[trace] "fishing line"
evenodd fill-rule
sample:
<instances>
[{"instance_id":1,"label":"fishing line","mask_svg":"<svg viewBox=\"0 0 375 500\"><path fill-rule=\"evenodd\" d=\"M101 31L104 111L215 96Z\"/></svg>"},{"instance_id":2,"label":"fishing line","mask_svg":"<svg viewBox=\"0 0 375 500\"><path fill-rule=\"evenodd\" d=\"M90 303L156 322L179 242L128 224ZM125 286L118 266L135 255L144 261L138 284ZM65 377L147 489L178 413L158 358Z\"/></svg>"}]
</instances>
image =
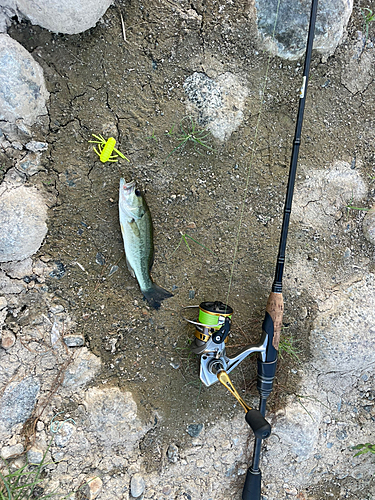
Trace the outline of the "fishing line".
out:
<instances>
[{"instance_id":1,"label":"fishing line","mask_svg":"<svg viewBox=\"0 0 375 500\"><path fill-rule=\"evenodd\" d=\"M234 253L229 280L227 295L225 303L228 304L233 278L236 256L238 251L240 235L244 212L245 203L250 179L250 175L256 151L256 144L262 112L264 104L264 98L266 85L268 80L268 76L271 60L273 56L270 52L268 59L266 70L264 85L261 91L261 100L258 117L256 125L251 156L250 162L247 170L247 174L244 192L240 212L239 223L237 233L235 240L235 244ZM278 18L279 8L281 0L278 0L276 11L276 15L272 35L272 40L274 43L275 37L276 26Z\"/></svg>"}]
</instances>

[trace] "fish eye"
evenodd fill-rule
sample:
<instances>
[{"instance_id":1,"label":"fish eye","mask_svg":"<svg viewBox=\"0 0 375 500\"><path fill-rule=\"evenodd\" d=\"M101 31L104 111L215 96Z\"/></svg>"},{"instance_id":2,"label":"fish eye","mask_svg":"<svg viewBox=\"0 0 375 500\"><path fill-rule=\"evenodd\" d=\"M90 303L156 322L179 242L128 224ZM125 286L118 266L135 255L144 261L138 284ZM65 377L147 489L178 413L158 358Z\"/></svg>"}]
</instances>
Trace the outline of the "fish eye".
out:
<instances>
[{"instance_id":1,"label":"fish eye","mask_svg":"<svg viewBox=\"0 0 375 500\"><path fill-rule=\"evenodd\" d=\"M141 194L140 190L138 189L135 190L135 195L139 197Z\"/></svg>"}]
</instances>

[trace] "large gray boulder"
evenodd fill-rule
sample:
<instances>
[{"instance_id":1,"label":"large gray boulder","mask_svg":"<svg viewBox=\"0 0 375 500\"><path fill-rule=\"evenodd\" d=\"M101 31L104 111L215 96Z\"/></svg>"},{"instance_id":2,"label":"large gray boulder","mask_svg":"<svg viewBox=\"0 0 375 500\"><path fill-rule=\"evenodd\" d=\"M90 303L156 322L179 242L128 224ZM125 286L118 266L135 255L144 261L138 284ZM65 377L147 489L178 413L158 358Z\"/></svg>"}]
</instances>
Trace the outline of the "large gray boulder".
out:
<instances>
[{"instance_id":1,"label":"large gray boulder","mask_svg":"<svg viewBox=\"0 0 375 500\"><path fill-rule=\"evenodd\" d=\"M14 124L20 121L29 126L33 125L40 117L47 114L46 105L46 100L50 97L44 82L43 70L25 48L6 34L0 34L0 120Z\"/></svg>"},{"instance_id":2,"label":"large gray boulder","mask_svg":"<svg viewBox=\"0 0 375 500\"><path fill-rule=\"evenodd\" d=\"M113 0L35 0L31 2L28 0L15 0L15 4L20 12L33 23L56 33L74 34L82 32L96 25L98 21L104 14L108 8L113 2Z\"/></svg>"},{"instance_id":3,"label":"large gray boulder","mask_svg":"<svg viewBox=\"0 0 375 500\"><path fill-rule=\"evenodd\" d=\"M311 0L293 0L286 2L281 2L278 9L278 0L256 0L257 21L258 29L268 49L273 53L285 59L292 60L298 59L304 54L306 44L311 6ZM343 36L353 8L353 0L319 0L314 42L314 48L326 56L333 54Z\"/></svg>"}]
</instances>

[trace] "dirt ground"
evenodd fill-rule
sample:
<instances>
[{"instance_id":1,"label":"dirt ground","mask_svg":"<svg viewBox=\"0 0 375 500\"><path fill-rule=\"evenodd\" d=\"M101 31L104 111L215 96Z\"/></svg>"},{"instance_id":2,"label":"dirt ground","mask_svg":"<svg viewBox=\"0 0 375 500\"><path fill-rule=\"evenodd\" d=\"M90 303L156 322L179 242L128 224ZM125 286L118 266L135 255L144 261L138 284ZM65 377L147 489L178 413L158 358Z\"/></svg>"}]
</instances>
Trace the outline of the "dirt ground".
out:
<instances>
[{"instance_id":1,"label":"dirt ground","mask_svg":"<svg viewBox=\"0 0 375 500\"><path fill-rule=\"evenodd\" d=\"M155 442L184 441L188 422L204 423L242 411L225 389L216 385L207 389L199 383L199 359L189 351L194 329L181 319L181 308L208 300L226 300L242 203L244 210L228 303L234 310L230 355L240 346L257 342L274 271L302 73L302 61L271 60L254 159L250 162L260 106L260 92L265 80L269 55L262 50L248 4L226 3L223 12L215 1L186 3L130 1L111 7L96 27L78 35L57 35L25 22L14 24L8 34L22 44L43 67L49 93L49 134L34 138L48 142L50 151L44 157L44 170L34 181L58 200L49 210L49 234L38 255L58 263L60 274L50 279L49 288L67 304L91 350L105 362L102 381L132 391L145 420L156 410L163 422L143 444L151 468ZM318 53L313 55L300 154L301 180L311 171L324 168L338 159L349 163L367 179L374 176L373 122L374 81L361 92L351 93L342 83L342 74L364 23L358 5L354 8L346 40L326 62ZM297 254L311 261L319 255L319 272L340 281L351 273L342 258L343 247L370 258L373 250L358 229L344 232L349 222L359 220L364 214L343 207L337 219L337 239L328 243L292 223L288 241L286 271L284 337L293 340L301 361L309 359L309 335L316 311L316 297L299 288L298 277L289 280ZM189 144L173 152L179 143L175 136L166 134L187 115L183 82L195 71L212 75L230 72L245 82L249 89L242 123L225 143L210 137L210 150ZM175 294L158 311L150 310L125 263L123 243L118 218L119 177L134 179L145 194L153 219L155 235L155 260L152 272L154 281ZM283 406L284 396L298 391L298 377L293 371L296 361L285 353L279 364L276 388L270 400L271 409ZM120 150L132 161L101 164L88 142L92 133L115 137ZM233 375L233 381L250 404L256 403L254 359L247 359ZM191 7L202 19L189 23L184 14ZM191 254L181 238L181 232L198 241L203 247L188 239ZM369 207L375 192L370 182L369 199L360 202ZM123 37L120 11L125 21L126 42ZM245 193L247 175L250 185Z\"/></svg>"}]
</instances>

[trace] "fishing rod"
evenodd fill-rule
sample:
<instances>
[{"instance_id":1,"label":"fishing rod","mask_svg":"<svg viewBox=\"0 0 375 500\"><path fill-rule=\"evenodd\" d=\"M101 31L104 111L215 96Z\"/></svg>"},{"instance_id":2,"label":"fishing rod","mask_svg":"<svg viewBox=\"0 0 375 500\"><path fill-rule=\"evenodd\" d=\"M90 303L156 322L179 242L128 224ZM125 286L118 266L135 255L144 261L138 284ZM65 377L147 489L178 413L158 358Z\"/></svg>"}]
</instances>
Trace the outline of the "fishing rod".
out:
<instances>
[{"instance_id":1,"label":"fishing rod","mask_svg":"<svg viewBox=\"0 0 375 500\"><path fill-rule=\"evenodd\" d=\"M310 66L317 11L318 0L312 0L302 83L293 145L278 253L273 284L267 303L261 338L258 344L248 346L241 351L233 358L227 357L225 345L229 335L233 310L230 306L219 301L213 302L204 302L197 306L189 306L184 309L199 308L198 321L193 321L187 318L183 318L196 327L192 351L200 356L200 378L207 388L218 381L224 385L238 401L246 412L245 419L253 431L255 438L252 462L248 470L242 494L242 500L261 500L261 481L260 458L262 440L268 437L271 432L271 427L265 418L267 400L272 391L276 371L278 351L282 324L284 306L282 292L282 284L285 260L285 255L297 166ZM240 396L231 382L228 374L252 353L258 353L257 366L257 387L260 398L258 410L249 407Z\"/></svg>"}]
</instances>

